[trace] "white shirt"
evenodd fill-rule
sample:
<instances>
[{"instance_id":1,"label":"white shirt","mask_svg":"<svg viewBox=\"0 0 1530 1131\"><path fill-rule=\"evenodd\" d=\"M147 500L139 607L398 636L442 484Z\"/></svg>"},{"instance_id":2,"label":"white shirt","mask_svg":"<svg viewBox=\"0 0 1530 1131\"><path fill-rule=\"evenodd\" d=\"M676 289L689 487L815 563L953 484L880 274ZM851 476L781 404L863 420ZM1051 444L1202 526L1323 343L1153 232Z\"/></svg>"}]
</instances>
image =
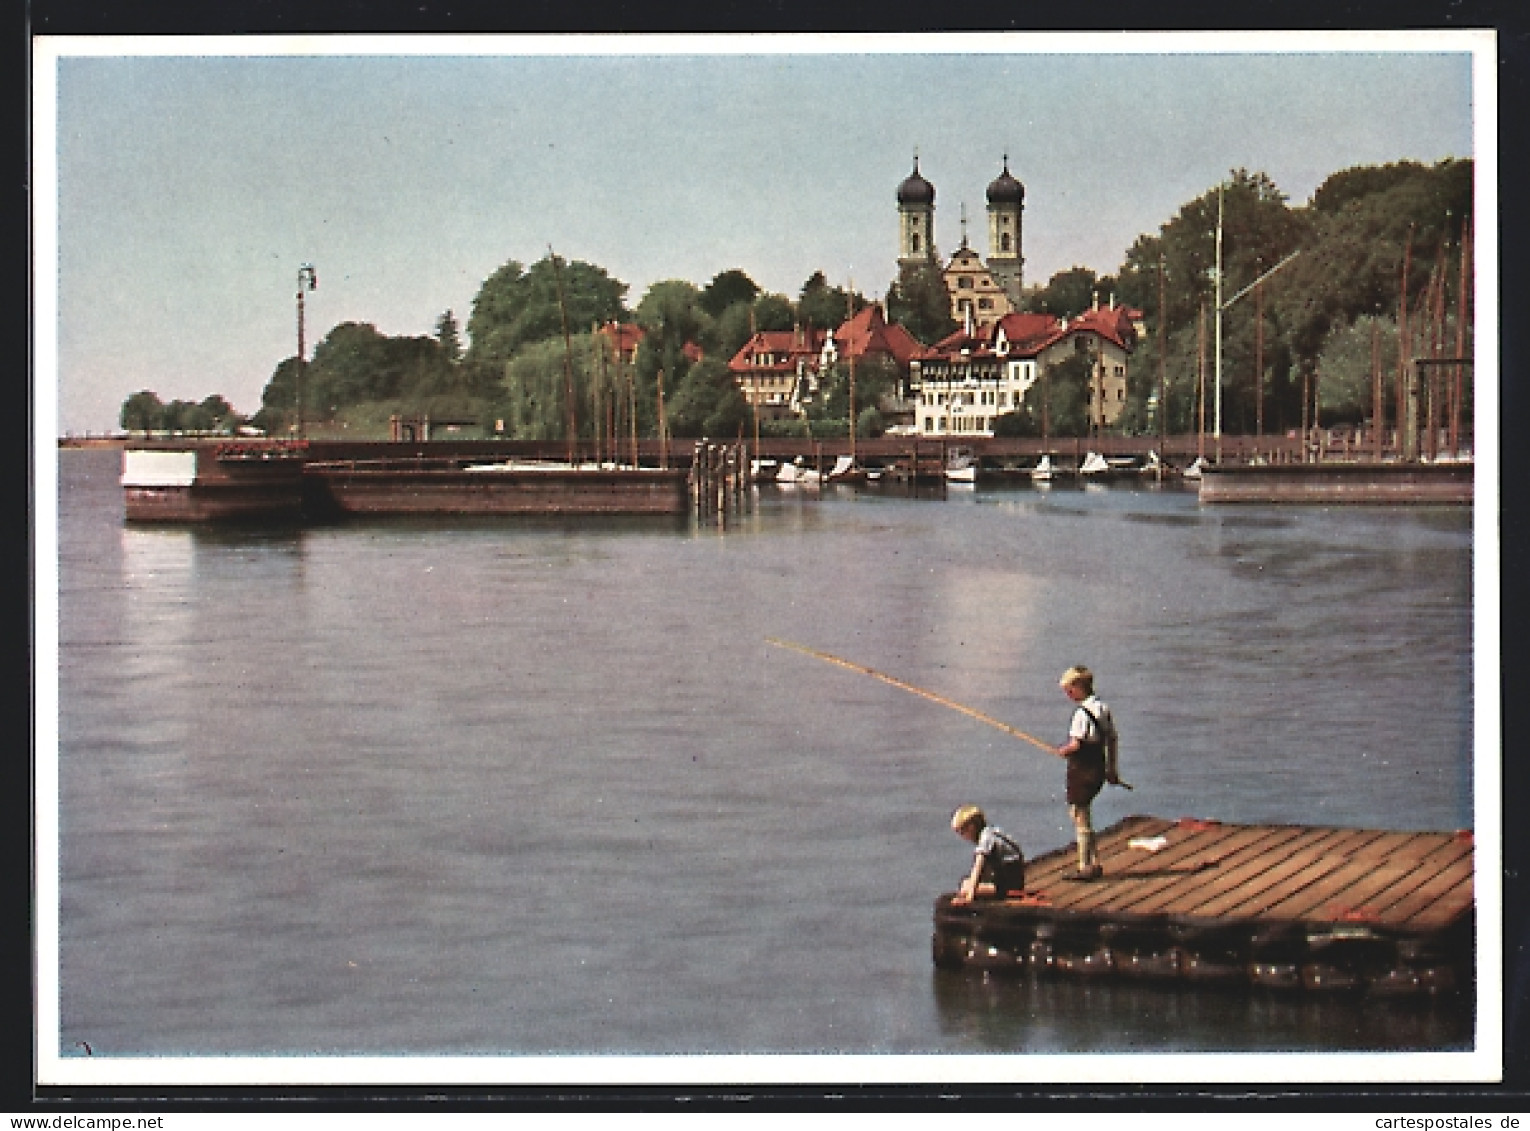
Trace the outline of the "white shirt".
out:
<instances>
[{"instance_id":1,"label":"white shirt","mask_svg":"<svg viewBox=\"0 0 1530 1131\"><path fill-rule=\"evenodd\" d=\"M1117 733L1110 708L1096 696L1092 694L1078 704L1070 724L1069 737L1083 741L1104 741L1105 735ZM1096 719L1102 729L1101 733L1095 730Z\"/></svg>"}]
</instances>

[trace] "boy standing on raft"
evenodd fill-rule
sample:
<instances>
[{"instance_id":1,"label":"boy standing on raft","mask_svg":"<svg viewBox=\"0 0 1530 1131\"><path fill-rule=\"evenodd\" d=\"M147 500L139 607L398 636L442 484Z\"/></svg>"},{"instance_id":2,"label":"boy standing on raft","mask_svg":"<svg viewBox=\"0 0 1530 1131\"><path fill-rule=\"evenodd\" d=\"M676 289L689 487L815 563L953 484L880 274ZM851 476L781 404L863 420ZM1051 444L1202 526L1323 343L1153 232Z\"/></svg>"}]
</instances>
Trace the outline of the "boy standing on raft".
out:
<instances>
[{"instance_id":1,"label":"boy standing on raft","mask_svg":"<svg viewBox=\"0 0 1530 1131\"><path fill-rule=\"evenodd\" d=\"M1060 680L1062 691L1077 705L1070 722L1068 740L1055 751L1067 760L1066 799L1076 835L1077 870L1065 878L1083 881L1095 880L1104 873L1096 854L1090 807L1105 783L1120 784L1117 768L1118 734L1109 707L1094 694L1094 676L1088 668L1076 665L1064 672Z\"/></svg>"}]
</instances>

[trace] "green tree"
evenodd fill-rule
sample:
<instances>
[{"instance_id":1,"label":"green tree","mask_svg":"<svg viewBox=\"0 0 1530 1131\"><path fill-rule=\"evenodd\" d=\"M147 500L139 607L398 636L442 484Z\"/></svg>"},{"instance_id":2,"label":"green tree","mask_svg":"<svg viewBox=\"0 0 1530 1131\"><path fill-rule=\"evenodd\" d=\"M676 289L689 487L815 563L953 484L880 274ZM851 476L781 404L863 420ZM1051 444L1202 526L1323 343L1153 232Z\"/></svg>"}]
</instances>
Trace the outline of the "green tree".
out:
<instances>
[{"instance_id":1,"label":"green tree","mask_svg":"<svg viewBox=\"0 0 1530 1131\"><path fill-rule=\"evenodd\" d=\"M710 321L701 306L699 289L687 281L670 279L657 282L650 287L634 311L635 318L644 331L644 337L638 348L635 368L644 387L655 388L658 371L664 372L666 397L678 389L691 363L684 352L687 344L700 342L708 330Z\"/></svg>"},{"instance_id":2,"label":"green tree","mask_svg":"<svg viewBox=\"0 0 1530 1131\"><path fill-rule=\"evenodd\" d=\"M804 282L797 305L797 319L802 325L819 329L834 329L868 304L864 297L830 285L822 271L816 271Z\"/></svg>"},{"instance_id":3,"label":"green tree","mask_svg":"<svg viewBox=\"0 0 1530 1131\"><path fill-rule=\"evenodd\" d=\"M443 355L449 363L456 364L462 360L463 352L458 324L453 312L449 308L436 321L435 335Z\"/></svg>"},{"instance_id":4,"label":"green tree","mask_svg":"<svg viewBox=\"0 0 1530 1131\"><path fill-rule=\"evenodd\" d=\"M197 433L213 431L215 423L212 414L200 404L180 399L175 399L165 405L162 427L178 432Z\"/></svg>"},{"instance_id":5,"label":"green tree","mask_svg":"<svg viewBox=\"0 0 1530 1131\"><path fill-rule=\"evenodd\" d=\"M921 344L930 345L952 333L959 326L950 313L950 299L939 268L932 262L914 265L900 264L898 278L888 287L887 312L889 320L903 325Z\"/></svg>"},{"instance_id":6,"label":"green tree","mask_svg":"<svg viewBox=\"0 0 1530 1131\"><path fill-rule=\"evenodd\" d=\"M526 269L512 259L487 278L475 299L468 325L470 344L467 355L471 361L501 366L526 344L562 337L564 306L571 329L626 318L623 301L628 285L610 277L602 268L580 261L559 261L556 271L550 255ZM563 305L558 300L561 285Z\"/></svg>"},{"instance_id":7,"label":"green tree","mask_svg":"<svg viewBox=\"0 0 1530 1131\"><path fill-rule=\"evenodd\" d=\"M790 301L785 295L767 293L759 296L753 304L755 330L764 331L774 331L789 330L793 328L795 315Z\"/></svg>"},{"instance_id":8,"label":"green tree","mask_svg":"<svg viewBox=\"0 0 1530 1131\"><path fill-rule=\"evenodd\" d=\"M569 380L572 373L574 418L578 436L587 438L593 435L594 424L588 407L593 380L591 368L598 368L592 335L586 333L572 337L569 351L561 339L533 343L524 347L507 363L502 392L490 407L496 417L505 419L507 436L514 440L563 440L568 437L570 400Z\"/></svg>"},{"instance_id":9,"label":"green tree","mask_svg":"<svg viewBox=\"0 0 1530 1131\"><path fill-rule=\"evenodd\" d=\"M1040 311L1062 318L1071 318L1092 307L1096 291L1097 276L1095 272L1088 268L1076 266L1066 270L1055 273L1039 296Z\"/></svg>"},{"instance_id":10,"label":"green tree","mask_svg":"<svg viewBox=\"0 0 1530 1131\"><path fill-rule=\"evenodd\" d=\"M1294 358L1308 364L1314 363L1330 331L1366 315L1396 314L1401 295L1403 263L1410 265L1406 288L1411 299L1421 294L1440 258L1455 259L1464 219L1470 212L1473 174L1472 162L1446 161L1430 168L1409 163L1377 169L1351 169L1332 176L1314 195L1311 237L1272 295L1275 316L1283 323ZM1373 192L1359 193L1367 184L1377 186Z\"/></svg>"},{"instance_id":11,"label":"green tree","mask_svg":"<svg viewBox=\"0 0 1530 1131\"><path fill-rule=\"evenodd\" d=\"M1039 420L1033 416L1029 401L1019 409L1001 414L994 418L992 428L995 437L1030 437L1040 435L1041 430Z\"/></svg>"},{"instance_id":12,"label":"green tree","mask_svg":"<svg viewBox=\"0 0 1530 1131\"><path fill-rule=\"evenodd\" d=\"M1348 325L1331 329L1321 350L1315 371L1318 375L1318 404L1322 423L1357 423L1371 417L1374 409L1373 351L1383 373L1382 387L1384 412L1392 419L1395 383L1389 376L1398 351L1397 326L1394 318L1365 315Z\"/></svg>"},{"instance_id":13,"label":"green tree","mask_svg":"<svg viewBox=\"0 0 1530 1131\"><path fill-rule=\"evenodd\" d=\"M266 419L271 419L273 414L279 414L291 411L296 403L297 374L299 367L298 359L294 356L283 359L278 364L262 393L262 411L268 414Z\"/></svg>"},{"instance_id":14,"label":"green tree","mask_svg":"<svg viewBox=\"0 0 1530 1131\"><path fill-rule=\"evenodd\" d=\"M748 405L724 363L710 356L692 366L676 388L673 397L667 397L667 417L671 433L678 437L730 438L740 434L750 420Z\"/></svg>"},{"instance_id":15,"label":"green tree","mask_svg":"<svg viewBox=\"0 0 1530 1131\"><path fill-rule=\"evenodd\" d=\"M738 303L727 308L710 323L702 342L709 356L714 355L727 359L734 357L751 337L755 326L752 316L752 308L750 303Z\"/></svg>"},{"instance_id":16,"label":"green tree","mask_svg":"<svg viewBox=\"0 0 1530 1131\"><path fill-rule=\"evenodd\" d=\"M1041 421L1046 420L1049 436L1082 436L1088 433L1086 392L1093 361L1087 354L1078 353L1046 366L1044 371L1028 390L1023 402L1023 412L1035 423L1038 435Z\"/></svg>"},{"instance_id":17,"label":"green tree","mask_svg":"<svg viewBox=\"0 0 1530 1131\"><path fill-rule=\"evenodd\" d=\"M867 409L878 409L895 397L899 387L899 376L896 364L885 358L876 357L857 362L855 370L855 405L857 420L861 419ZM841 360L821 377L820 394L810 408L810 416L827 420L849 421L850 369L847 361ZM879 410L875 419L880 420Z\"/></svg>"},{"instance_id":18,"label":"green tree","mask_svg":"<svg viewBox=\"0 0 1530 1131\"><path fill-rule=\"evenodd\" d=\"M159 396L152 391L143 390L132 394L126 398L120 410L119 421L121 428L130 431L149 431L164 427L164 406Z\"/></svg>"},{"instance_id":19,"label":"green tree","mask_svg":"<svg viewBox=\"0 0 1530 1131\"><path fill-rule=\"evenodd\" d=\"M714 276L701 293L700 300L701 309L715 319L731 307L741 304L746 305L753 302L760 292L758 285L744 272L738 269L729 269Z\"/></svg>"}]
</instances>

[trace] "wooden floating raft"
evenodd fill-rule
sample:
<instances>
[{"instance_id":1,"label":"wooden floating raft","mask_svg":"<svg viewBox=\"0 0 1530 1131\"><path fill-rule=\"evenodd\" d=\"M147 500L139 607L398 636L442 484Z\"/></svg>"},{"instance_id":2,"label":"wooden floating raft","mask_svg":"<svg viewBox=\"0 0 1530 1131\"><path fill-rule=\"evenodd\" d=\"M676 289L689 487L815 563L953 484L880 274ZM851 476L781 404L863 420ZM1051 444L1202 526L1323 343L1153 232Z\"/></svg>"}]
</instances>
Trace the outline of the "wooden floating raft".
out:
<instances>
[{"instance_id":1,"label":"wooden floating raft","mask_svg":"<svg viewBox=\"0 0 1530 1131\"><path fill-rule=\"evenodd\" d=\"M1379 995L1438 994L1464 989L1474 976L1474 848L1470 832L1397 832L1335 827L1227 824L1211 821L1133 816L1096 834L1104 875L1091 883L1065 880L1076 860L1071 845L1027 862L1026 895L954 905L950 893L935 901L933 951L936 966L1163 980L1291 990L1365 992Z\"/></svg>"}]
</instances>

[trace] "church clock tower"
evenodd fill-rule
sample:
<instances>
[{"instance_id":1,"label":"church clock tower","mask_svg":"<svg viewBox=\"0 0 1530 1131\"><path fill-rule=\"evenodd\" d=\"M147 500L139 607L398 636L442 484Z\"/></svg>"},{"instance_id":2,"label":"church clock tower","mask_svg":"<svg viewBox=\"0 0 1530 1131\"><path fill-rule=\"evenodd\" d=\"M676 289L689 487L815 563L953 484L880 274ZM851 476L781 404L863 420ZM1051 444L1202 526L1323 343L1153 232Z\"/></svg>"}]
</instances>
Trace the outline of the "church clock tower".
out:
<instances>
[{"instance_id":1,"label":"church clock tower","mask_svg":"<svg viewBox=\"0 0 1530 1131\"><path fill-rule=\"evenodd\" d=\"M935 196L934 186L919 174L917 153L912 173L899 185L897 192L900 230L899 243L899 266L915 266L934 262L935 256L933 220Z\"/></svg>"},{"instance_id":2,"label":"church clock tower","mask_svg":"<svg viewBox=\"0 0 1530 1131\"><path fill-rule=\"evenodd\" d=\"M989 227L989 252L987 264L994 279L1007 294L1014 309L1020 309L1020 297L1023 284L1022 221L1024 203L1024 187L1008 170L1006 153L1002 174L988 185L987 192Z\"/></svg>"}]
</instances>

